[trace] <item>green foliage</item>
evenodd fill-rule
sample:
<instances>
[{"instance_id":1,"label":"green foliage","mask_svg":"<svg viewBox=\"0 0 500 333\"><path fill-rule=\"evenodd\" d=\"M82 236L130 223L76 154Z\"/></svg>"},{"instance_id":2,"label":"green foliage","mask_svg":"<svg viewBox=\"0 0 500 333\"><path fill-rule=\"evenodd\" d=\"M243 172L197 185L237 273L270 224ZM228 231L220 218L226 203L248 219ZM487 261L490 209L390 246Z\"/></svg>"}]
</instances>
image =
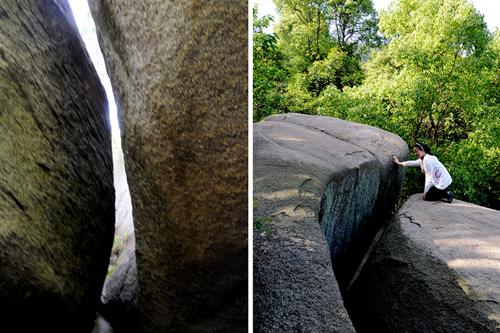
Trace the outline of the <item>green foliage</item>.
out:
<instances>
[{"instance_id":1,"label":"green foliage","mask_svg":"<svg viewBox=\"0 0 500 333\"><path fill-rule=\"evenodd\" d=\"M285 63L290 73L290 77L284 98L288 110L309 113L314 112L314 103L310 103L318 97L325 88L332 85L341 90L345 88L361 84L364 76L361 66L361 58L366 55L368 47L379 45L381 40L377 33L377 19L371 0L354 1L350 0L310 0L306 1L290 0L275 0L276 5L281 15L276 28L279 36L278 46L285 56Z\"/></svg>"},{"instance_id":2,"label":"green foliage","mask_svg":"<svg viewBox=\"0 0 500 333\"><path fill-rule=\"evenodd\" d=\"M451 172L456 197L477 203L494 205L498 198L498 171L498 161L498 150L490 147L498 147L500 138L498 134L499 111L498 96L498 40L490 35L480 14L465 0L402 0L393 4L388 11L382 14L380 21L381 31L390 39L389 43L373 54L365 66L366 78L362 88L357 91L357 95L380 105L371 109L374 113L372 125L392 130L409 142L420 141L428 143ZM394 126L389 128L378 116L380 111ZM415 188L415 180L407 188Z\"/></svg>"},{"instance_id":3,"label":"green foliage","mask_svg":"<svg viewBox=\"0 0 500 333\"><path fill-rule=\"evenodd\" d=\"M440 144L448 140L455 141L466 138L476 111L483 103L483 95L475 93L482 84L480 70L484 64L482 56L488 41L488 33L482 18L466 0L428 0L424 1L402 0L399 4L383 14L380 23L381 29L391 40L387 45L374 55L366 65L367 77L365 85L377 95L387 110L388 115L398 122L407 124L406 132L412 141L418 138Z\"/></svg>"},{"instance_id":4,"label":"green foliage","mask_svg":"<svg viewBox=\"0 0 500 333\"><path fill-rule=\"evenodd\" d=\"M378 29L377 27L378 19L371 0L331 0L325 2L325 8L327 12L326 16L332 31L332 36L336 41L341 50L347 52L351 55L356 53L363 54L371 48L377 47L382 43L382 39L378 34Z\"/></svg>"},{"instance_id":5,"label":"green foliage","mask_svg":"<svg viewBox=\"0 0 500 333\"><path fill-rule=\"evenodd\" d=\"M330 37L324 9L324 0L318 0L306 1L298 0L279 0L275 2L280 13L280 20L275 28L280 37L279 46L287 57L287 64L292 72L297 73L302 73L307 71L307 69L314 61L322 59L328 54L328 50L334 45Z\"/></svg>"},{"instance_id":6,"label":"green foliage","mask_svg":"<svg viewBox=\"0 0 500 333\"><path fill-rule=\"evenodd\" d=\"M281 16L277 29L276 49L282 54L281 63L289 72L280 85L281 108L269 113L290 111L326 115L375 126L397 134L411 144L419 140L430 145L435 155L447 166L453 178L453 189L457 198L497 208L499 204L500 161L500 32L489 33L482 17L467 0L395 0L381 15L379 23L370 1L338 0L275 0ZM419 170L408 169L404 186L405 196L422 190ZM384 36L377 35L377 22L379 30Z\"/></svg>"},{"instance_id":7,"label":"green foliage","mask_svg":"<svg viewBox=\"0 0 500 333\"><path fill-rule=\"evenodd\" d=\"M303 73L298 73L291 77L288 83L286 94L285 96L287 105L290 112L295 112L306 113L310 114L314 113L315 107L314 108L315 103L314 98L311 93L307 89L307 75Z\"/></svg>"},{"instance_id":8,"label":"green foliage","mask_svg":"<svg viewBox=\"0 0 500 333\"><path fill-rule=\"evenodd\" d=\"M310 65L317 60L321 60L328 56L331 47L337 47L350 56L361 55L370 47L378 46L381 42L381 38L377 33L377 24L378 20L371 0L275 0L277 8L281 15L277 30L281 37L279 45L289 59L289 64L298 72L305 72Z\"/></svg>"},{"instance_id":9,"label":"green foliage","mask_svg":"<svg viewBox=\"0 0 500 333\"><path fill-rule=\"evenodd\" d=\"M489 123L485 121L474 132L470 133L468 139L452 144L444 156L444 162L448 163L450 172L454 177L454 182L453 187L458 196L464 198L470 198L470 200L481 204L488 204L494 208L499 209L500 187L499 189L500 175L500 123L497 115L497 119Z\"/></svg>"},{"instance_id":10,"label":"green foliage","mask_svg":"<svg viewBox=\"0 0 500 333\"><path fill-rule=\"evenodd\" d=\"M284 56L277 46L277 36L274 34L267 34L264 31L274 19L270 16L265 16L259 19L257 7L253 7L253 14L254 33L253 38L253 71L254 75L253 86L253 116L256 121L274 113L286 112L283 95L285 91L288 72L284 66Z\"/></svg>"},{"instance_id":11,"label":"green foliage","mask_svg":"<svg viewBox=\"0 0 500 333\"><path fill-rule=\"evenodd\" d=\"M313 96L318 97L323 90L330 85L333 85L339 89L349 86L353 86L361 84L363 77L359 59L357 57L349 56L347 52L337 47L333 47L329 52L328 56L324 59L313 62L311 66L309 67L306 79L307 89Z\"/></svg>"},{"instance_id":12,"label":"green foliage","mask_svg":"<svg viewBox=\"0 0 500 333\"><path fill-rule=\"evenodd\" d=\"M277 28L277 33L268 34L264 31L274 19L268 15L259 19L256 6L253 11L254 29L254 120L259 120L271 114L293 111L293 112L315 113L316 104L315 100L327 86L332 85L341 90L345 88L361 84L364 76L361 66L361 60L367 53L368 47L379 45L381 40L377 33L377 17L370 0L355 1L349 0L311 0L307 1L289 0L276 0L276 5L281 15Z\"/></svg>"}]
</instances>

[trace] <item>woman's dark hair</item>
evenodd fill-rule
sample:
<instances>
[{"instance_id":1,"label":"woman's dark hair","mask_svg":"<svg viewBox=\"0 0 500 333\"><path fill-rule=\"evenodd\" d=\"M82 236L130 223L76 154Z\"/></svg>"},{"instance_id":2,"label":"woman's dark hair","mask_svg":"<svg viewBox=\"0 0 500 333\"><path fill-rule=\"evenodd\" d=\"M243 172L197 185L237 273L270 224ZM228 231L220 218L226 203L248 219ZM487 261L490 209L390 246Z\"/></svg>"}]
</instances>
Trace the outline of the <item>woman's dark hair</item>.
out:
<instances>
[{"instance_id":1,"label":"woman's dark hair","mask_svg":"<svg viewBox=\"0 0 500 333\"><path fill-rule=\"evenodd\" d=\"M428 154L431 154L431 151L429 146L425 144L417 142L413 147L414 147L422 151L423 151Z\"/></svg>"}]
</instances>

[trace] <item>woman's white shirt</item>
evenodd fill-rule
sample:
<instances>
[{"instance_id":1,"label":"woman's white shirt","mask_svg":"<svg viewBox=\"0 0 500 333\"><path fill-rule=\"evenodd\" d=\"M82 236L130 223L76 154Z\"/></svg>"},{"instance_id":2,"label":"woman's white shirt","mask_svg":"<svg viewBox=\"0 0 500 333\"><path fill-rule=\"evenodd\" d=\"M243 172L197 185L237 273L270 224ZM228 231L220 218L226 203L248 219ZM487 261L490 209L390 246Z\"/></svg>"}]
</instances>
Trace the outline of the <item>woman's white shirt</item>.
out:
<instances>
[{"instance_id":1,"label":"woman's white shirt","mask_svg":"<svg viewBox=\"0 0 500 333\"><path fill-rule=\"evenodd\" d=\"M413 161L406 161L401 163L405 167L416 167L421 166L422 171L425 175L425 180L424 193L427 193L431 186L434 186L439 189L445 189L452 183L452 179L449 173L442 163L434 156L427 153L422 160L420 159Z\"/></svg>"}]
</instances>

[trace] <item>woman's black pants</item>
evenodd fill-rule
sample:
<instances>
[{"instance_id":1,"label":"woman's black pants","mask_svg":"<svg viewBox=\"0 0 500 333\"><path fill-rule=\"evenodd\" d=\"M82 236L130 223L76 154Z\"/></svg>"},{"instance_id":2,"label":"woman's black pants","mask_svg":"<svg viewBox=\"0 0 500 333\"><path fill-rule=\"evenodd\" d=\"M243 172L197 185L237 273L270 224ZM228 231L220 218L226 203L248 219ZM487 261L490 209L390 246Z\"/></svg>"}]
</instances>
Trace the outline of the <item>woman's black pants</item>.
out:
<instances>
[{"instance_id":1,"label":"woman's black pants","mask_svg":"<svg viewBox=\"0 0 500 333\"><path fill-rule=\"evenodd\" d=\"M443 198L447 198L447 193L449 190L450 186L442 190L439 189L433 186L428 190L428 191L425 196L425 200L428 201L435 201L439 200Z\"/></svg>"}]
</instances>

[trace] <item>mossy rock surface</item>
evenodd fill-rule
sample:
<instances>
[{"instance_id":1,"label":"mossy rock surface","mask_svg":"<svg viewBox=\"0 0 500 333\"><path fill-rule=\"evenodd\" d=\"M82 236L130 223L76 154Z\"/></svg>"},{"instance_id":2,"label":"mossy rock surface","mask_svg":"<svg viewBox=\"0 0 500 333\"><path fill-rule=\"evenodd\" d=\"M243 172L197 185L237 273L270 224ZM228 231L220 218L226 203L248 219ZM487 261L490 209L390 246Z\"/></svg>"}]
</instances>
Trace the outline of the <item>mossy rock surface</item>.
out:
<instances>
[{"instance_id":1,"label":"mossy rock surface","mask_svg":"<svg viewBox=\"0 0 500 333\"><path fill-rule=\"evenodd\" d=\"M16 327L16 331L26 331L33 326L39 331L89 332L92 326L97 303L106 272L113 238L114 224L114 197L110 135L106 112L107 107L104 90L81 40L68 5L65 1L46 0L42 1L0 1L0 281L0 310L3 327Z\"/></svg>"}]
</instances>

